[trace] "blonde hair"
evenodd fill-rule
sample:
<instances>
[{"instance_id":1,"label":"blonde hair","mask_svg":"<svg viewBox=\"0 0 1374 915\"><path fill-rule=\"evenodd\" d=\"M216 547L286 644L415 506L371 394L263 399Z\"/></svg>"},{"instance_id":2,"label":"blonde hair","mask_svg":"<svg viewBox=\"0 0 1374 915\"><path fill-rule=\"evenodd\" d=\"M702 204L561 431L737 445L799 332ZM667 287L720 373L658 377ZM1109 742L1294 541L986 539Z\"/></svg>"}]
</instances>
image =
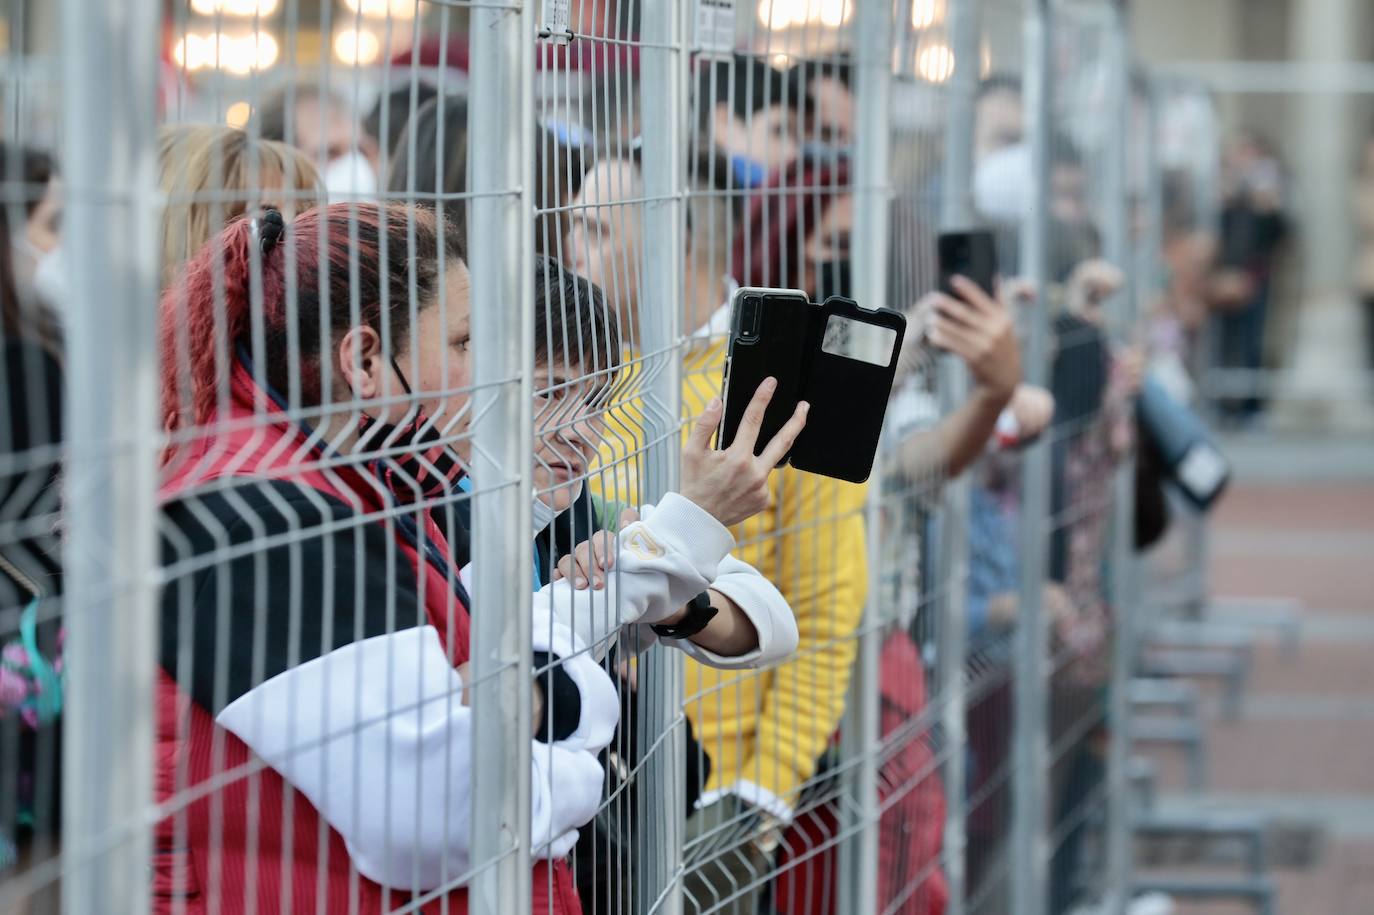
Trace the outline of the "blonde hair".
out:
<instances>
[{"instance_id":1,"label":"blonde hair","mask_svg":"<svg viewBox=\"0 0 1374 915\"><path fill-rule=\"evenodd\" d=\"M230 222L264 199L288 212L308 209L318 203L312 194L321 188L316 168L305 154L282 142L252 138L244 130L220 125L187 124L163 127L159 134L159 182L165 201L161 242L161 286L167 289L187 260Z\"/></svg>"}]
</instances>

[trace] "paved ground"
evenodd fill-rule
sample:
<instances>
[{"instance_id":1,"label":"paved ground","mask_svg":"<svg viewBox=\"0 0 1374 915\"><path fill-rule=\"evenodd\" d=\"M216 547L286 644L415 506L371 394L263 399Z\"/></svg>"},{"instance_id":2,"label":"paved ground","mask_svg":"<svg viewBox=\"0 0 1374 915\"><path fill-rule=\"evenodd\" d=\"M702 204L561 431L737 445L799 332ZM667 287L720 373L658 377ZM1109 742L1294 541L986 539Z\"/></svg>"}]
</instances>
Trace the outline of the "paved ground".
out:
<instances>
[{"instance_id":1,"label":"paved ground","mask_svg":"<svg viewBox=\"0 0 1374 915\"><path fill-rule=\"evenodd\" d=\"M1247 478L1234 487L1216 513L1209 558L1212 594L1239 597L1292 597L1302 601L1303 639L1296 655L1285 655L1273 634L1261 631L1243 714L1238 721L1223 720L1219 701L1209 701L1208 790L1201 798L1171 793L1168 803L1260 812L1279 822L1320 825L1324 837L1308 866L1276 868L1280 915L1372 915L1374 911L1374 460L1353 459L1350 455L1371 453L1360 446L1330 451L1339 458L1339 473L1322 461L1320 444L1285 449L1286 462L1257 452L1248 456ZM1177 753L1154 751L1165 792L1182 791L1184 769ZM1228 903L1180 904L1179 913L1217 915L1253 911L1248 906Z\"/></svg>"}]
</instances>

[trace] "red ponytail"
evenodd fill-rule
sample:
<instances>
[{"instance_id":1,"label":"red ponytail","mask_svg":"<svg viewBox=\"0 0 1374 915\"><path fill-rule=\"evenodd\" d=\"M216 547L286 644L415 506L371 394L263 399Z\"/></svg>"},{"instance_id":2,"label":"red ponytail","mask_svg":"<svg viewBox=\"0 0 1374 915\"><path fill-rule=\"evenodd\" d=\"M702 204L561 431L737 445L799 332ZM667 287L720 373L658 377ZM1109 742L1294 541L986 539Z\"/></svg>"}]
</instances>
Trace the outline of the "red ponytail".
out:
<instances>
[{"instance_id":1,"label":"red ponytail","mask_svg":"<svg viewBox=\"0 0 1374 915\"><path fill-rule=\"evenodd\" d=\"M393 205L336 204L302 213L288 224L285 237L260 258L262 323L266 345L264 373L269 384L282 387L293 371L299 373L302 397L308 404L319 400L318 360L321 330L327 326L332 335L344 332L352 321L351 302L359 301L361 323L380 329L384 319L391 323L393 340L405 340L412 284L422 304L437 298L438 260L463 260L460 235L448 225L439 226L432 211ZM179 281L165 293L160 304L161 408L164 430L170 433L212 423L237 358L236 348L251 341L253 314L252 283L256 237L249 217L232 222L189 261ZM294 298L297 342L288 350L286 279L287 257L295 260ZM382 244L387 246L387 275L380 274ZM382 315L382 303L386 302L390 313Z\"/></svg>"}]
</instances>

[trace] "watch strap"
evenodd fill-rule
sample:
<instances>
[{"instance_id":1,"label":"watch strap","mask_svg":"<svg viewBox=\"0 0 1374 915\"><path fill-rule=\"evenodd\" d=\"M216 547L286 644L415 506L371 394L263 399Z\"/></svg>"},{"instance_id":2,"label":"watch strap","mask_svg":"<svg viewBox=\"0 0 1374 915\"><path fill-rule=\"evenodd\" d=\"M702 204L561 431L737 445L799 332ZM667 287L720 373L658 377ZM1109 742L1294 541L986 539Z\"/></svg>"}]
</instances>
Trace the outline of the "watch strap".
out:
<instances>
[{"instance_id":1,"label":"watch strap","mask_svg":"<svg viewBox=\"0 0 1374 915\"><path fill-rule=\"evenodd\" d=\"M677 640L689 638L705 629L718 612L718 608L711 605L708 592L701 592L689 602L687 612L683 618L674 624L652 624L651 629L660 638Z\"/></svg>"}]
</instances>

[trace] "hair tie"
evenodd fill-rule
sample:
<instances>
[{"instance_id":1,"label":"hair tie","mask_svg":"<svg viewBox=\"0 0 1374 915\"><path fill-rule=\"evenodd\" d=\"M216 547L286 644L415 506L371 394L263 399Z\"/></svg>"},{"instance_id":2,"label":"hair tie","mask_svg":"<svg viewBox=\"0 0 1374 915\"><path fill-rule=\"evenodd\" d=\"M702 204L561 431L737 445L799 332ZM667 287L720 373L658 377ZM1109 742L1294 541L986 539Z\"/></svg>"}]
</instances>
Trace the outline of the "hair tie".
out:
<instances>
[{"instance_id":1,"label":"hair tie","mask_svg":"<svg viewBox=\"0 0 1374 915\"><path fill-rule=\"evenodd\" d=\"M259 244L262 255L266 256L277 246L285 232L286 226L284 219L280 211L274 208L268 208L261 217L254 219L253 226L259 238Z\"/></svg>"}]
</instances>

